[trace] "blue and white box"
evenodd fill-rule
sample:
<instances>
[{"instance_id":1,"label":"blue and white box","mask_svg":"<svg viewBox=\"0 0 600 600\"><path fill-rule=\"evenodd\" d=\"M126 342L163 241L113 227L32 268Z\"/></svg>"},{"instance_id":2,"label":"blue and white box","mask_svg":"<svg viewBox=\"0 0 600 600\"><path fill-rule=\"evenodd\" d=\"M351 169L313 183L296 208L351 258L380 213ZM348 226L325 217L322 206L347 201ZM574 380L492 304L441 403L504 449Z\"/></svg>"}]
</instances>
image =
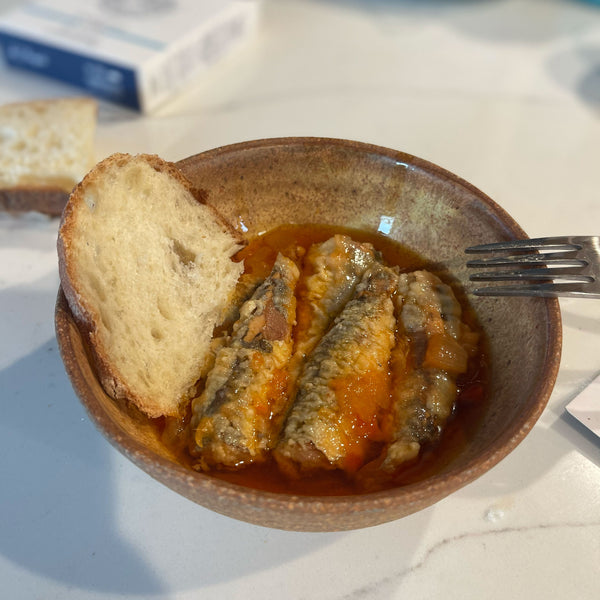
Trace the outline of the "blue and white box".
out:
<instances>
[{"instance_id":1,"label":"blue and white box","mask_svg":"<svg viewBox=\"0 0 600 600\"><path fill-rule=\"evenodd\" d=\"M84 89L89 94L145 112L150 112L182 90L202 72L245 41L258 22L260 0L94 0L88 3L78 0L31 1L0 17L0 42L7 64L61 80Z\"/></svg>"}]
</instances>

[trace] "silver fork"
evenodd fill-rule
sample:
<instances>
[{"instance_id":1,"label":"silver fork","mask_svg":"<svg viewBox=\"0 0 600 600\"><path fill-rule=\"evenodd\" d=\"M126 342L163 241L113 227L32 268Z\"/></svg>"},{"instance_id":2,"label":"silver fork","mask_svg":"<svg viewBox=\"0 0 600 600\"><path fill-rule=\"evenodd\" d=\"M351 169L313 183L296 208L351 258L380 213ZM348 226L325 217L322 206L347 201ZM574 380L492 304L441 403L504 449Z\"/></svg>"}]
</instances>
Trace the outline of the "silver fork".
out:
<instances>
[{"instance_id":1,"label":"silver fork","mask_svg":"<svg viewBox=\"0 0 600 600\"><path fill-rule=\"evenodd\" d=\"M509 255L487 257L468 261L466 267L501 267L495 270L476 273L470 276L470 281L514 281L514 285L492 285L475 289L473 293L480 296L508 296L571 297L600 298L600 236L566 236L562 237L549 237L485 244L465 248L465 253L484 253L509 252Z\"/></svg>"}]
</instances>

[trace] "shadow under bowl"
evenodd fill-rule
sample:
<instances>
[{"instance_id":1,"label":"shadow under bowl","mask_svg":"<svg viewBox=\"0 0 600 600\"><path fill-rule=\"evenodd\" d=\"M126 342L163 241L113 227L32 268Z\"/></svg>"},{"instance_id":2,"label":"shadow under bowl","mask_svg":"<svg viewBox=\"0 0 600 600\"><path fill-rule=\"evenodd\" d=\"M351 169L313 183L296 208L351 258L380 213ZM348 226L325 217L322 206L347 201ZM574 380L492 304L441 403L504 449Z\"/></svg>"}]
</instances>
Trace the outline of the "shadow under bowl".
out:
<instances>
[{"instance_id":1,"label":"shadow under bowl","mask_svg":"<svg viewBox=\"0 0 600 600\"><path fill-rule=\"evenodd\" d=\"M489 341L489 398L485 414L469 443L435 475L417 483L364 495L340 496L304 496L269 492L244 487L184 468L161 442L156 428L141 413L107 396L98 381L86 345L60 289L54 318L61 354L72 385L95 425L117 449L155 479L198 504L225 515L262 526L299 531L338 531L371 526L400 518L431 505L484 474L518 445L533 427L548 401L558 372L561 347L561 323L558 301L536 298L482 298L467 296ZM328 224L382 232L412 249L426 259L443 267L468 293L470 289L463 248L474 244L527 237L517 223L488 197L467 182L437 166L406 153L352 141L318 138L282 138L245 142L216 149L184 159L177 165L193 184L206 192L207 201L249 238L281 224Z\"/></svg>"}]
</instances>

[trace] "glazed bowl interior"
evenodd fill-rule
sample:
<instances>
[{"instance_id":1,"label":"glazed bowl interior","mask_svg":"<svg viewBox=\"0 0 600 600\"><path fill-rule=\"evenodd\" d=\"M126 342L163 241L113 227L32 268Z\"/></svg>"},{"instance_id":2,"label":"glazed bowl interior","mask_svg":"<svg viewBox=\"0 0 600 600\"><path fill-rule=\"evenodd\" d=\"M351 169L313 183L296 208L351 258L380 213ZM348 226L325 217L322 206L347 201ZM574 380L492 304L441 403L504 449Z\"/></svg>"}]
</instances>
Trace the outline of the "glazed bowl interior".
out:
<instances>
[{"instance_id":1,"label":"glazed bowl interior","mask_svg":"<svg viewBox=\"0 0 600 600\"><path fill-rule=\"evenodd\" d=\"M515 221L490 199L467 182L432 164L405 153L355 142L316 138L285 138L242 143L213 150L183 160L177 165L194 185L204 191L208 202L249 238L281 224L325 224L378 231L404 244L447 272L449 276L463 287L489 342L489 389L485 412L469 443L433 477L409 485L363 495L314 497L272 493L243 487L183 468L161 442L155 426L139 412L106 396L97 379L87 349L60 289L56 309L56 329L63 360L75 390L97 427L116 448L156 479L195 502L226 515L260 525L292 530L333 531L369 526L399 518L430 505L477 478L506 456L527 434L547 404L558 370L562 338L558 301L529 298L478 298L471 295L463 249L472 244L527 237Z\"/></svg>"}]
</instances>

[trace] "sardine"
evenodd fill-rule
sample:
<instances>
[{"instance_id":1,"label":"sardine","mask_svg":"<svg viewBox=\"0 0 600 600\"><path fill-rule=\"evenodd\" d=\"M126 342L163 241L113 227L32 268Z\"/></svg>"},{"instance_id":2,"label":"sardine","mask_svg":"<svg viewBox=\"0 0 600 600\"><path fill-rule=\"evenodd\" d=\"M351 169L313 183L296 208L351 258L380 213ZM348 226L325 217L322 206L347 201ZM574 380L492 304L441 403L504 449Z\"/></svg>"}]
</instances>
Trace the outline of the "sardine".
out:
<instances>
[{"instance_id":1,"label":"sardine","mask_svg":"<svg viewBox=\"0 0 600 600\"><path fill-rule=\"evenodd\" d=\"M473 340L470 330L461 320L462 310L451 288L434 275L426 271L418 271L400 275L397 295L395 299L398 315L397 343L392 353L392 376L391 441L385 451L381 467L386 471L393 471L400 465L417 457L423 445L437 440L453 410L457 395L456 377L467 370L469 347Z\"/></svg>"},{"instance_id":2,"label":"sardine","mask_svg":"<svg viewBox=\"0 0 600 600\"><path fill-rule=\"evenodd\" d=\"M396 271L373 261L329 330L308 357L297 382L296 396L284 428L282 439L273 452L281 469L288 474L295 475L317 469L340 469L352 473L361 466L373 442L380 438L379 417L389 401L389 360L394 341L395 321L392 295L397 287L398 277Z\"/></svg>"},{"instance_id":3,"label":"sardine","mask_svg":"<svg viewBox=\"0 0 600 600\"><path fill-rule=\"evenodd\" d=\"M296 336L294 352L294 357L299 364L312 352L337 315L342 311L368 267L375 261L375 253L371 244L357 242L345 235L337 234L323 243L311 245L305 257L303 274L298 287L298 307Z\"/></svg>"},{"instance_id":4,"label":"sardine","mask_svg":"<svg viewBox=\"0 0 600 600\"><path fill-rule=\"evenodd\" d=\"M240 309L240 318L234 323L232 334L217 352L214 366L207 376L203 393L192 402L192 433L191 454L199 459L195 468L205 470L215 467L231 468L264 460L278 439L289 400L287 366L292 353L292 331L295 321L296 302L294 292L299 276L299 269L293 261L279 254L270 274Z\"/></svg>"}]
</instances>

